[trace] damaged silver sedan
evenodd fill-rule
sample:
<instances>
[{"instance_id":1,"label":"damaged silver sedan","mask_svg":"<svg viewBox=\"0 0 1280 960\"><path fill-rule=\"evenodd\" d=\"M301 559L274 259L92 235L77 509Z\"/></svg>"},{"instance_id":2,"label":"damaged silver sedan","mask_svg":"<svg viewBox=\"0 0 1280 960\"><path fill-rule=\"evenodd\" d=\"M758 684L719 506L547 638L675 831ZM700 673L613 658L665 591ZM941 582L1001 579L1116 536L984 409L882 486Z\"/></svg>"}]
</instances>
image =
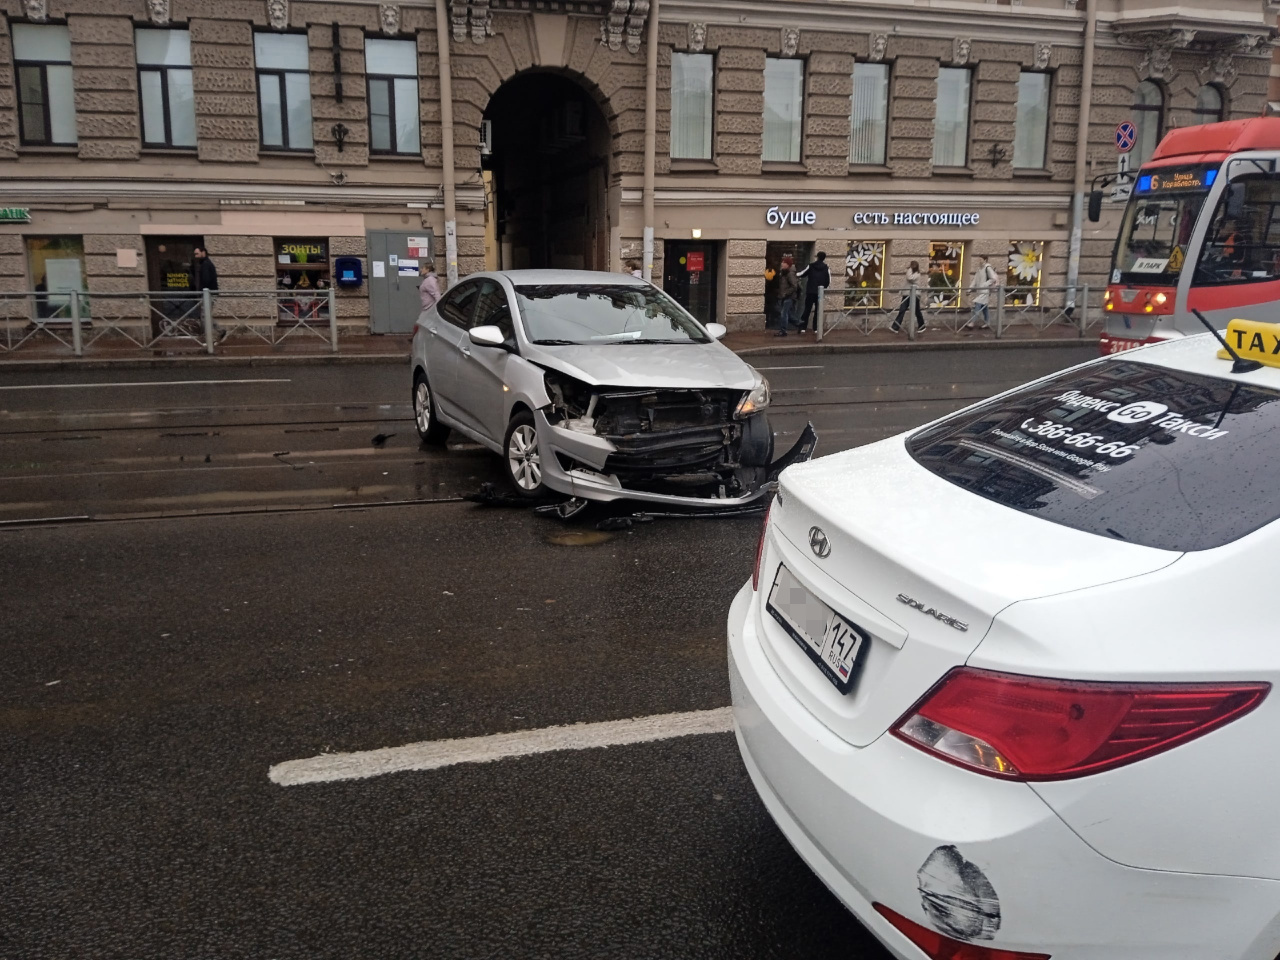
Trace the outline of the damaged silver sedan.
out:
<instances>
[{"instance_id":1,"label":"damaged silver sedan","mask_svg":"<svg viewBox=\"0 0 1280 960\"><path fill-rule=\"evenodd\" d=\"M769 388L766 379L717 341L727 331L719 324L702 325L662 291L640 279L609 273L538 270L475 274L455 286L418 318L412 349L413 402L417 429L424 442L442 444L452 429L501 455L512 492L533 501L553 493L597 501L626 499L657 503L726 507L748 504L771 490L781 468L810 456L815 443L811 426L787 455L772 463L773 435L768 420Z\"/></svg>"}]
</instances>

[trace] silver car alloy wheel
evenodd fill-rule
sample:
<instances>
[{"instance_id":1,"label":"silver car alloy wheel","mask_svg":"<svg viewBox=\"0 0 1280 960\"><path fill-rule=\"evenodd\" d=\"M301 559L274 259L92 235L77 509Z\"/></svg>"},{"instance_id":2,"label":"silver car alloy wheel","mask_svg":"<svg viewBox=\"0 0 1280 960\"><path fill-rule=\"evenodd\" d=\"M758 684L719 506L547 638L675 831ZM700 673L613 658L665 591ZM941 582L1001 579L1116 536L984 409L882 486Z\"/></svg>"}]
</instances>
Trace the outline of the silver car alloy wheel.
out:
<instances>
[{"instance_id":1,"label":"silver car alloy wheel","mask_svg":"<svg viewBox=\"0 0 1280 960\"><path fill-rule=\"evenodd\" d=\"M419 432L425 435L431 427L431 397L429 388L425 380L419 380L415 389L414 402L416 422Z\"/></svg>"},{"instance_id":2,"label":"silver car alloy wheel","mask_svg":"<svg viewBox=\"0 0 1280 960\"><path fill-rule=\"evenodd\" d=\"M514 429L510 435L507 452L510 472L513 479L523 490L534 491L541 483L542 472L537 444L537 434L534 427L522 424Z\"/></svg>"}]
</instances>

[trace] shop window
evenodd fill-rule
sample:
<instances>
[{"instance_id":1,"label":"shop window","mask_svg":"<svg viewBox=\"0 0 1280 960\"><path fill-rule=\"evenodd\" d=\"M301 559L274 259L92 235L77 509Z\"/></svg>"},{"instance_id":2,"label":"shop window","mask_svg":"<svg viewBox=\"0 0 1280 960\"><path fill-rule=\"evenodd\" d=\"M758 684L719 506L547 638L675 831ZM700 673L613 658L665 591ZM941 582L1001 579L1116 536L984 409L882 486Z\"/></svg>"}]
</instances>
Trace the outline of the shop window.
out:
<instances>
[{"instance_id":1,"label":"shop window","mask_svg":"<svg viewBox=\"0 0 1280 960\"><path fill-rule=\"evenodd\" d=\"M1137 129L1137 134L1132 161L1135 167L1141 165L1151 156L1163 135L1164 111L1164 95L1162 89L1153 81L1143 81L1136 89L1132 111L1133 121Z\"/></svg>"},{"instance_id":2,"label":"shop window","mask_svg":"<svg viewBox=\"0 0 1280 960\"><path fill-rule=\"evenodd\" d=\"M713 83L714 61L711 54L672 53L671 70L671 157L677 159L710 159L712 155L713 106Z\"/></svg>"},{"instance_id":3,"label":"shop window","mask_svg":"<svg viewBox=\"0 0 1280 960\"><path fill-rule=\"evenodd\" d=\"M365 45L370 131L370 148L372 153L416 155L420 153L419 103L416 42L409 40L366 39Z\"/></svg>"},{"instance_id":4,"label":"shop window","mask_svg":"<svg viewBox=\"0 0 1280 960\"><path fill-rule=\"evenodd\" d=\"M56 236L52 237L27 237L25 241L32 285L37 294L35 305L37 318L71 319L70 295L72 291L85 291L84 278L84 249L82 236Z\"/></svg>"},{"instance_id":5,"label":"shop window","mask_svg":"<svg viewBox=\"0 0 1280 960\"><path fill-rule=\"evenodd\" d=\"M1046 73L1022 72L1019 77L1012 165L1017 169L1043 169L1046 164L1050 91L1050 75Z\"/></svg>"},{"instance_id":6,"label":"shop window","mask_svg":"<svg viewBox=\"0 0 1280 960\"><path fill-rule=\"evenodd\" d=\"M802 109L803 93L803 61L794 59L766 58L764 77L764 130L762 159L766 161L797 162L801 159Z\"/></svg>"},{"instance_id":7,"label":"shop window","mask_svg":"<svg viewBox=\"0 0 1280 960\"><path fill-rule=\"evenodd\" d=\"M944 167L963 167L968 163L967 151L969 135L969 120L971 72L964 68L941 68L937 82L933 146L933 165Z\"/></svg>"},{"instance_id":8,"label":"shop window","mask_svg":"<svg viewBox=\"0 0 1280 960\"><path fill-rule=\"evenodd\" d=\"M254 38L258 88L261 146L270 149L309 151L313 149L308 43L306 35L294 34L255 33Z\"/></svg>"},{"instance_id":9,"label":"shop window","mask_svg":"<svg viewBox=\"0 0 1280 960\"><path fill-rule=\"evenodd\" d=\"M846 258L845 307L882 307L884 299L884 284L883 273L887 243L874 241L849 241Z\"/></svg>"},{"instance_id":10,"label":"shop window","mask_svg":"<svg viewBox=\"0 0 1280 960\"><path fill-rule=\"evenodd\" d=\"M1044 245L1042 241L1011 241L1008 250L1008 260L1005 281L1005 304L1013 306L1038 306L1039 302L1044 252Z\"/></svg>"},{"instance_id":11,"label":"shop window","mask_svg":"<svg viewBox=\"0 0 1280 960\"><path fill-rule=\"evenodd\" d=\"M289 238L275 240L277 285L279 291L292 293L294 298L280 300L280 320L316 319L323 310L330 282L330 269L326 239Z\"/></svg>"},{"instance_id":12,"label":"shop window","mask_svg":"<svg viewBox=\"0 0 1280 960\"><path fill-rule=\"evenodd\" d=\"M77 142L69 28L57 25L12 24L11 30L19 101L20 139L23 145L73 145Z\"/></svg>"},{"instance_id":13,"label":"shop window","mask_svg":"<svg viewBox=\"0 0 1280 960\"><path fill-rule=\"evenodd\" d=\"M929 251L927 286L927 306L933 308L958 308L960 304L960 289L962 281L964 264L964 246L962 241L930 242Z\"/></svg>"},{"instance_id":14,"label":"shop window","mask_svg":"<svg viewBox=\"0 0 1280 960\"><path fill-rule=\"evenodd\" d=\"M885 163L889 84L889 66L882 63L856 63L853 74L853 91L851 99L851 137L849 163L854 164L866 164L881 165Z\"/></svg>"},{"instance_id":15,"label":"shop window","mask_svg":"<svg viewBox=\"0 0 1280 960\"><path fill-rule=\"evenodd\" d=\"M1205 84L1199 89L1192 113L1192 125L1220 122L1225 119L1225 99L1220 87L1214 84Z\"/></svg>"},{"instance_id":16,"label":"shop window","mask_svg":"<svg viewBox=\"0 0 1280 960\"><path fill-rule=\"evenodd\" d=\"M196 132L189 31L173 29L135 29L135 40L142 122L142 141L144 147L181 148L196 146Z\"/></svg>"}]
</instances>

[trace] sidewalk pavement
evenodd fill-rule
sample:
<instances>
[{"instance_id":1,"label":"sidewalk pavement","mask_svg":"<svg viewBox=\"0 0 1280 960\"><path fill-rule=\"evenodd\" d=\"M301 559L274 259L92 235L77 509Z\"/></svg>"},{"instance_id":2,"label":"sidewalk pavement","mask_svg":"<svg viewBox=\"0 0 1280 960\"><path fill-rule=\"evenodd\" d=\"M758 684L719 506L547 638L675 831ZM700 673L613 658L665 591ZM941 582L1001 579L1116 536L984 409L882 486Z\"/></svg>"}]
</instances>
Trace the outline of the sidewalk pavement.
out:
<instances>
[{"instance_id":1,"label":"sidewalk pavement","mask_svg":"<svg viewBox=\"0 0 1280 960\"><path fill-rule=\"evenodd\" d=\"M126 341L99 341L86 348L84 357L76 358L69 347L49 337L32 341L11 352L0 353L0 370L36 372L65 369L128 369L222 365L248 366L407 363L410 354L411 334L340 334L337 354L320 338L291 337L273 345L251 336L233 336L217 344L213 356L194 341L177 341L146 350ZM1003 337L997 340L991 330L957 334L945 329L928 329L912 343L905 333L896 335L885 329L866 334L849 328L829 332L819 344L813 333L776 337L773 330L738 331L728 334L722 342L743 357L922 350L991 349L1022 347L1064 347L1097 342L1097 332L1091 331L1082 339L1077 329L1058 324L1039 331L1027 324L1007 328Z\"/></svg>"}]
</instances>

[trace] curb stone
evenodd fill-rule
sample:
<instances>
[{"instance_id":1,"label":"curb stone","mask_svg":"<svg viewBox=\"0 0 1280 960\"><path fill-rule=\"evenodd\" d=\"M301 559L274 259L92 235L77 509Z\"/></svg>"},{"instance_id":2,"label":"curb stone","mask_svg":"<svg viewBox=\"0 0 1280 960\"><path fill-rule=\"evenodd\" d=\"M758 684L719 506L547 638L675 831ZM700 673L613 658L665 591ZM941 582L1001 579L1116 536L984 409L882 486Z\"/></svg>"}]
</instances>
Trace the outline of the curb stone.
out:
<instances>
[{"instance_id":1,"label":"curb stone","mask_svg":"<svg viewBox=\"0 0 1280 960\"><path fill-rule=\"evenodd\" d=\"M248 356L226 355L193 355L164 357L0 359L0 372L45 372L75 370L129 370L234 366L244 367L360 365L408 364L411 355L407 353L336 355L270 355ZM733 352L744 357L825 355L862 353L895 353L917 351L960 351L1029 348L1071 348L1096 344L1092 338L1047 340L1024 338L997 340L942 341L871 343L804 343L739 348Z\"/></svg>"}]
</instances>

